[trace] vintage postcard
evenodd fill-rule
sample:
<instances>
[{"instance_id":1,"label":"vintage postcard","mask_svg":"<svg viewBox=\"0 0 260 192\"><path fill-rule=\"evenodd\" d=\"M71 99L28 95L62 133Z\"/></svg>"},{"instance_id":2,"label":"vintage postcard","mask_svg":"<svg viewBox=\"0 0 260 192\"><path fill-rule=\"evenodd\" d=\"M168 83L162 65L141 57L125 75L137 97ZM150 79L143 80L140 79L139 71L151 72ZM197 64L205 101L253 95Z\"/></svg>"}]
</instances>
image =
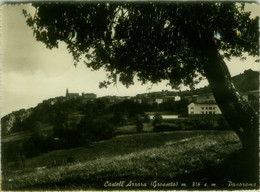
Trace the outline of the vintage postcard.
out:
<instances>
[{"instance_id":1,"label":"vintage postcard","mask_svg":"<svg viewBox=\"0 0 260 192\"><path fill-rule=\"evenodd\" d=\"M259 189L259 3L251 1L77 1L6 1L1 4L1 30L0 34L1 50L1 191L81 190L85 191L104 190L244 190Z\"/></svg>"}]
</instances>

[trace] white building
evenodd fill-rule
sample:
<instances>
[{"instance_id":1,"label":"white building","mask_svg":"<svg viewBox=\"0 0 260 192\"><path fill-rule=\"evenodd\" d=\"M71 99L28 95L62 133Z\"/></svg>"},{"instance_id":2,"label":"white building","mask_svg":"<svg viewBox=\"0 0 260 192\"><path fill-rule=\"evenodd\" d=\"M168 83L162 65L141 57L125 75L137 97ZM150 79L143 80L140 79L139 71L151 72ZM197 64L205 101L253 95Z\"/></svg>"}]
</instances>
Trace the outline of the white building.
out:
<instances>
[{"instance_id":1,"label":"white building","mask_svg":"<svg viewBox=\"0 0 260 192\"><path fill-rule=\"evenodd\" d=\"M214 94L201 94L203 95L198 95L196 98L196 103L216 103L215 99L213 95Z\"/></svg>"},{"instance_id":2,"label":"white building","mask_svg":"<svg viewBox=\"0 0 260 192\"><path fill-rule=\"evenodd\" d=\"M163 117L161 118L166 120L169 119L167 120L171 119L178 119L178 115L174 114L170 113L172 112L162 111L164 112L147 112L144 114L148 115L150 120L153 120L155 116L157 113L161 115Z\"/></svg>"},{"instance_id":3,"label":"white building","mask_svg":"<svg viewBox=\"0 0 260 192\"><path fill-rule=\"evenodd\" d=\"M161 115L163 120L164 118L165 120L168 119L168 120L173 119L178 119L178 115ZM155 115L149 115L149 117L152 121L154 119Z\"/></svg>"},{"instance_id":4,"label":"white building","mask_svg":"<svg viewBox=\"0 0 260 192\"><path fill-rule=\"evenodd\" d=\"M218 104L212 103L190 103L188 106L188 114L221 114L221 112L218 106L216 105Z\"/></svg>"},{"instance_id":5,"label":"white building","mask_svg":"<svg viewBox=\"0 0 260 192\"><path fill-rule=\"evenodd\" d=\"M179 96L164 96L163 98L163 102L172 101L180 101L181 99L181 97Z\"/></svg>"},{"instance_id":6,"label":"white building","mask_svg":"<svg viewBox=\"0 0 260 192\"><path fill-rule=\"evenodd\" d=\"M215 114L222 114L217 104L216 103L215 99L213 95L214 94L201 94L203 95L198 95L196 98L196 102L193 102L188 105L188 113L189 115L198 114L202 115ZM244 100L248 101L248 96L247 94L243 94L241 95Z\"/></svg>"},{"instance_id":7,"label":"white building","mask_svg":"<svg viewBox=\"0 0 260 192\"><path fill-rule=\"evenodd\" d=\"M164 102L165 101L161 98L156 98L155 101L157 104L160 104Z\"/></svg>"}]
</instances>

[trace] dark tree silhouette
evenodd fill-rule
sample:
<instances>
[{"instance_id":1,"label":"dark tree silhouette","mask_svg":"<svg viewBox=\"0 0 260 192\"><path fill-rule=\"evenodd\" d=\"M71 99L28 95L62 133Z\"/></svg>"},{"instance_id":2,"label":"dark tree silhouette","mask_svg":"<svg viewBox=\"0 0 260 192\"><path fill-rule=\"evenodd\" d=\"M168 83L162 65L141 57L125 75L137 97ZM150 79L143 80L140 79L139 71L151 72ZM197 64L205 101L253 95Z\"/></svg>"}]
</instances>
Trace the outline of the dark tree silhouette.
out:
<instances>
[{"instance_id":1,"label":"dark tree silhouette","mask_svg":"<svg viewBox=\"0 0 260 192\"><path fill-rule=\"evenodd\" d=\"M160 125L162 123L163 119L162 120L162 115L158 113L157 112L154 116L153 121L152 123L154 127L158 125L159 124Z\"/></svg>"},{"instance_id":2,"label":"dark tree silhouette","mask_svg":"<svg viewBox=\"0 0 260 192\"><path fill-rule=\"evenodd\" d=\"M242 142L244 150L257 156L258 146L258 118L254 110L240 96L232 84L230 73L223 59L235 56L242 58L245 52L253 56L258 55L258 18L251 18L249 13L245 11L243 3L227 2L168 2L160 3L152 2L141 3L121 2L105 3L77 3L73 4L57 3L33 3L36 10L35 14L31 15L24 11L28 26L32 28L36 40L41 41L49 48L58 47L58 42L65 42L69 51L73 56L76 64L80 59L84 59L87 66L95 70L102 68L108 72L108 80L102 82L100 86L106 86L118 80L127 86L131 85L135 76L143 83L148 81L156 83L166 79L173 87L180 84L193 85L204 77L208 80L216 101L229 125L234 129Z\"/></svg>"}]
</instances>

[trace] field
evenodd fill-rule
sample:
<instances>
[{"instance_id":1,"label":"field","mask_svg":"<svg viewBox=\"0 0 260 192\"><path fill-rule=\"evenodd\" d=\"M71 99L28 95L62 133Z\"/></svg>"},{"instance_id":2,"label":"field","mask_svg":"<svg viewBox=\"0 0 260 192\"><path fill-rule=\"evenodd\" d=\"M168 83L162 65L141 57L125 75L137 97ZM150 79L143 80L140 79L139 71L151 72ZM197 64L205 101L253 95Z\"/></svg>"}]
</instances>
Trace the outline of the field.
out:
<instances>
[{"instance_id":1,"label":"field","mask_svg":"<svg viewBox=\"0 0 260 192\"><path fill-rule=\"evenodd\" d=\"M240 143L237 137L233 132L225 131L175 131L177 132L153 133L148 133L118 136L110 140L95 143L89 148L78 148L67 150L62 150L54 151L26 160L26 167L22 170L3 172L2 186L3 190L61 190L112 189L157 189L161 188L166 189L174 189L182 187L201 187L202 183L209 183L216 187L223 187L223 182L226 187L229 181L241 181L240 171L245 171L236 167L241 165L241 158L238 159L237 152L241 147ZM250 187L254 187L255 183L249 183Z\"/></svg>"}]
</instances>

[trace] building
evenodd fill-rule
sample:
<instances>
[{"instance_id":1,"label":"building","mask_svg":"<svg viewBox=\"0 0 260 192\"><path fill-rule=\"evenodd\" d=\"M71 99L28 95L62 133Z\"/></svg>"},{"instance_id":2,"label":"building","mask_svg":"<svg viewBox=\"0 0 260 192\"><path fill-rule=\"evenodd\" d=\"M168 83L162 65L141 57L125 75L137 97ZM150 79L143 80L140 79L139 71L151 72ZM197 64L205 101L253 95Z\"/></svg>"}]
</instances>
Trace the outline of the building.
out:
<instances>
[{"instance_id":1,"label":"building","mask_svg":"<svg viewBox=\"0 0 260 192\"><path fill-rule=\"evenodd\" d=\"M97 98L96 94L92 93L82 93L82 98L87 99L96 99Z\"/></svg>"},{"instance_id":2,"label":"building","mask_svg":"<svg viewBox=\"0 0 260 192\"><path fill-rule=\"evenodd\" d=\"M187 100L189 102L196 102L196 99L198 95L190 95L186 96L183 96L183 100Z\"/></svg>"},{"instance_id":3,"label":"building","mask_svg":"<svg viewBox=\"0 0 260 192\"><path fill-rule=\"evenodd\" d=\"M188 105L188 114L191 115L201 115L222 114L217 104L216 103L215 99L213 95L214 94L201 94L203 95L198 95L195 100ZM242 98L247 101L248 101L248 95L246 94L241 94Z\"/></svg>"},{"instance_id":4,"label":"building","mask_svg":"<svg viewBox=\"0 0 260 192\"><path fill-rule=\"evenodd\" d=\"M196 98L196 103L216 103L215 99L213 95L214 94L200 94L202 95L198 95Z\"/></svg>"},{"instance_id":5,"label":"building","mask_svg":"<svg viewBox=\"0 0 260 192\"><path fill-rule=\"evenodd\" d=\"M117 96L103 96L102 98L106 100L108 101L106 102L113 103L118 102L118 100Z\"/></svg>"},{"instance_id":6,"label":"building","mask_svg":"<svg viewBox=\"0 0 260 192\"><path fill-rule=\"evenodd\" d=\"M163 98L156 98L155 101L155 103L160 104L164 102Z\"/></svg>"},{"instance_id":7,"label":"building","mask_svg":"<svg viewBox=\"0 0 260 192\"><path fill-rule=\"evenodd\" d=\"M203 114L201 115L206 114L204 115L211 114L222 114L219 108L216 103L193 103L193 102L188 105L188 113L189 115L198 114Z\"/></svg>"},{"instance_id":8,"label":"building","mask_svg":"<svg viewBox=\"0 0 260 192\"><path fill-rule=\"evenodd\" d=\"M181 97L179 96L164 96L163 98L163 102L172 101L180 101L181 99Z\"/></svg>"},{"instance_id":9,"label":"building","mask_svg":"<svg viewBox=\"0 0 260 192\"><path fill-rule=\"evenodd\" d=\"M178 115L174 114L170 113L172 112L162 111L164 112L145 112L146 115L148 115L150 120L153 120L155 116L157 113L161 115L163 120L167 120L178 119L179 117Z\"/></svg>"},{"instance_id":10,"label":"building","mask_svg":"<svg viewBox=\"0 0 260 192\"><path fill-rule=\"evenodd\" d=\"M134 101L140 104L142 103L142 98L134 98Z\"/></svg>"},{"instance_id":11,"label":"building","mask_svg":"<svg viewBox=\"0 0 260 192\"><path fill-rule=\"evenodd\" d=\"M67 99L74 99L79 97L79 93L69 93L69 91L67 87L66 94L67 95L65 95Z\"/></svg>"},{"instance_id":12,"label":"building","mask_svg":"<svg viewBox=\"0 0 260 192\"><path fill-rule=\"evenodd\" d=\"M202 95L197 95L193 100L188 106L188 114L191 115L205 115L218 114L222 114L217 104L216 103L215 99L213 95L214 94L200 94Z\"/></svg>"}]
</instances>

